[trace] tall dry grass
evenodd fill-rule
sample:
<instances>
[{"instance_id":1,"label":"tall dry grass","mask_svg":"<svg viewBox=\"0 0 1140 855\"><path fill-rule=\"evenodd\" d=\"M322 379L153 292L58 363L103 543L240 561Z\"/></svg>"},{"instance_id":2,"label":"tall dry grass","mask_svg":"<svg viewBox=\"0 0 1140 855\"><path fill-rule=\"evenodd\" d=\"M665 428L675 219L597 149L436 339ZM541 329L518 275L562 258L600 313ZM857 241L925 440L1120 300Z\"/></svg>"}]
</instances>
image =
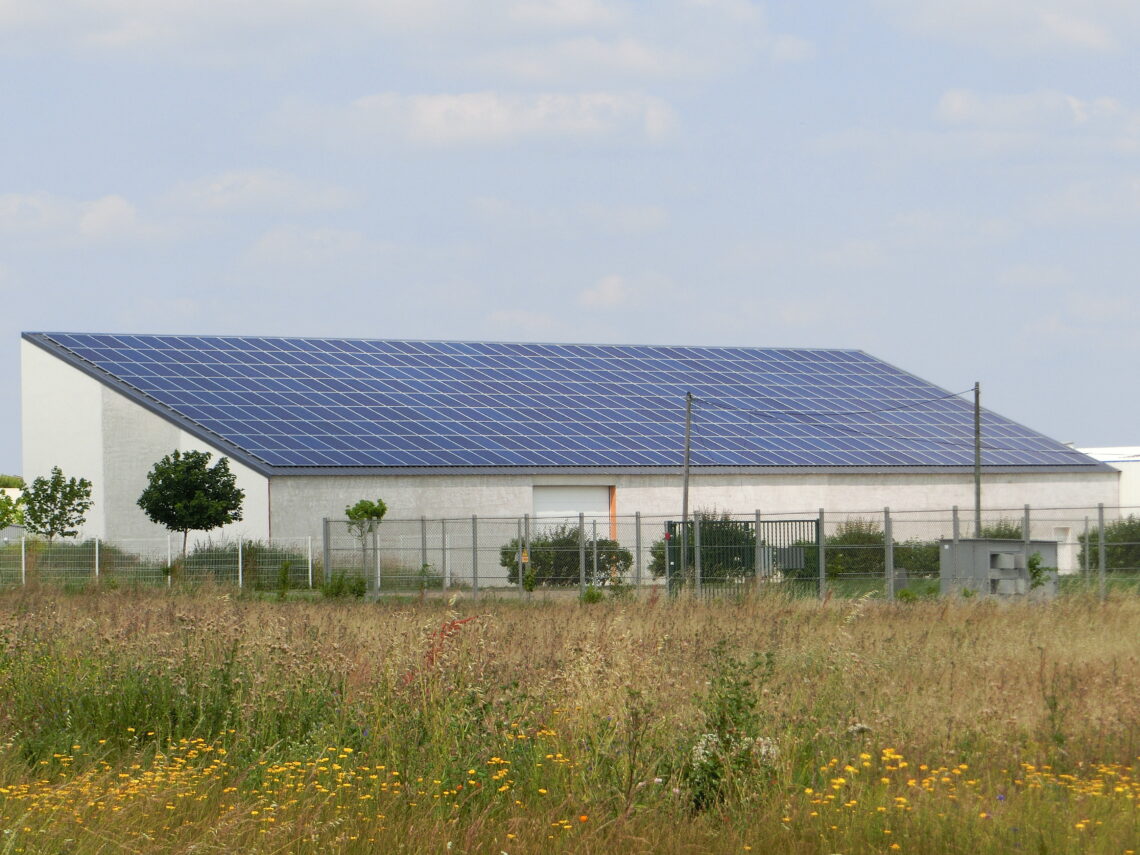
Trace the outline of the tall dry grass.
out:
<instances>
[{"instance_id":1,"label":"tall dry grass","mask_svg":"<svg viewBox=\"0 0 1140 855\"><path fill-rule=\"evenodd\" d=\"M0 596L0 852L404 851L409 852L1003 852L1007 851L1125 853L1139 840L1140 598L1069 598L1045 605L946 600L893 605L868 599L820 604L771 596L730 603L619 601L597 604L442 601L394 604L259 601L214 589L190 594L126 591L69 595L29 589Z\"/></svg>"}]
</instances>

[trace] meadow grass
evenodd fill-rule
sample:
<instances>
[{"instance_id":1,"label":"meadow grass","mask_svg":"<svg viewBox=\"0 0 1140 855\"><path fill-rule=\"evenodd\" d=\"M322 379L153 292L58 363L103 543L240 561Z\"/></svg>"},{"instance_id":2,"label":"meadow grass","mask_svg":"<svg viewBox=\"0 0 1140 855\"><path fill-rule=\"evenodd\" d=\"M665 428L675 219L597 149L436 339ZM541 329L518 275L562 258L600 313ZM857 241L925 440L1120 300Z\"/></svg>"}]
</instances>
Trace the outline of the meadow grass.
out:
<instances>
[{"instance_id":1,"label":"meadow grass","mask_svg":"<svg viewBox=\"0 0 1140 855\"><path fill-rule=\"evenodd\" d=\"M1106 603L1076 595L1045 604L928 600L894 605L869 599L821 603L768 595L722 601L614 600L587 606L567 601L272 601L203 586L191 593L127 589L70 594L35 587L0 595L0 853L191 852L578 852L1003 853L1013 851L1126 854L1140 848L1140 598L1114 593Z\"/></svg>"}]
</instances>

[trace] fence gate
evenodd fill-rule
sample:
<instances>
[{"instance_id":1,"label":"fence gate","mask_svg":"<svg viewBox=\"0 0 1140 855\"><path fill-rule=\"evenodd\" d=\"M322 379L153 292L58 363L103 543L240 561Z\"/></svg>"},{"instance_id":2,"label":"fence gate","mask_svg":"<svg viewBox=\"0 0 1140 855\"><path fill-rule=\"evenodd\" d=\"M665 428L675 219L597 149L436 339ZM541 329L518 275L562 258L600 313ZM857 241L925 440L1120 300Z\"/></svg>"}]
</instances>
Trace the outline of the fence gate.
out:
<instances>
[{"instance_id":1,"label":"fence gate","mask_svg":"<svg viewBox=\"0 0 1140 855\"><path fill-rule=\"evenodd\" d=\"M666 566L669 591L675 593L688 585L700 593L723 593L760 580L812 580L818 573L819 519L769 519L747 520L698 515L684 525L676 520L665 523Z\"/></svg>"}]
</instances>

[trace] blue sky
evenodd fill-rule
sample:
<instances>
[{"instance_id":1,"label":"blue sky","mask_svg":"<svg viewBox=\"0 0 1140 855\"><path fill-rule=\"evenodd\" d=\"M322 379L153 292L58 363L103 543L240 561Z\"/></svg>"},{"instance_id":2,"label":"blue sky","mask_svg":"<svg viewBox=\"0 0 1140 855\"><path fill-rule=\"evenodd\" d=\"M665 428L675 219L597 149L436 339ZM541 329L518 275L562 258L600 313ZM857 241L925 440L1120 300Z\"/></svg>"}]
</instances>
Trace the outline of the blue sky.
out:
<instances>
[{"instance_id":1,"label":"blue sky","mask_svg":"<svg viewBox=\"0 0 1140 855\"><path fill-rule=\"evenodd\" d=\"M1135 392L1140 312L1140 5L1131 0L856 0L838 5L734 0L134 0L0 0L0 382L9 403L0 420L0 472L19 472L19 332L33 330L856 347L958 392L981 380L985 405L1058 439L1085 445L1140 444L1140 397Z\"/></svg>"}]
</instances>

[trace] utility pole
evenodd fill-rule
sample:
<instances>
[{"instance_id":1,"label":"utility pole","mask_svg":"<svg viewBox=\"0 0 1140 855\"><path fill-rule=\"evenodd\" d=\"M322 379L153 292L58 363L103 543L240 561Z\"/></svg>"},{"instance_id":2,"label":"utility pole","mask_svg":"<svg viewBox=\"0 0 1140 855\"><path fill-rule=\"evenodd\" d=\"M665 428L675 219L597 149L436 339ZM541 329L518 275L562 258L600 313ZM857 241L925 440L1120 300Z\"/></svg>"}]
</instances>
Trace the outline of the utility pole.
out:
<instances>
[{"instance_id":1,"label":"utility pole","mask_svg":"<svg viewBox=\"0 0 1140 855\"><path fill-rule=\"evenodd\" d=\"M680 572L683 584L684 575L687 570L688 523L690 468L691 436L692 406L693 397L691 392L686 392L686 405L683 460L683 483L682 516Z\"/></svg>"},{"instance_id":2,"label":"utility pole","mask_svg":"<svg viewBox=\"0 0 1140 855\"><path fill-rule=\"evenodd\" d=\"M981 439L981 416L980 393L980 383L975 381L974 388L974 493L975 515L975 537L980 539L982 535L981 496L981 464L982 460Z\"/></svg>"}]
</instances>

